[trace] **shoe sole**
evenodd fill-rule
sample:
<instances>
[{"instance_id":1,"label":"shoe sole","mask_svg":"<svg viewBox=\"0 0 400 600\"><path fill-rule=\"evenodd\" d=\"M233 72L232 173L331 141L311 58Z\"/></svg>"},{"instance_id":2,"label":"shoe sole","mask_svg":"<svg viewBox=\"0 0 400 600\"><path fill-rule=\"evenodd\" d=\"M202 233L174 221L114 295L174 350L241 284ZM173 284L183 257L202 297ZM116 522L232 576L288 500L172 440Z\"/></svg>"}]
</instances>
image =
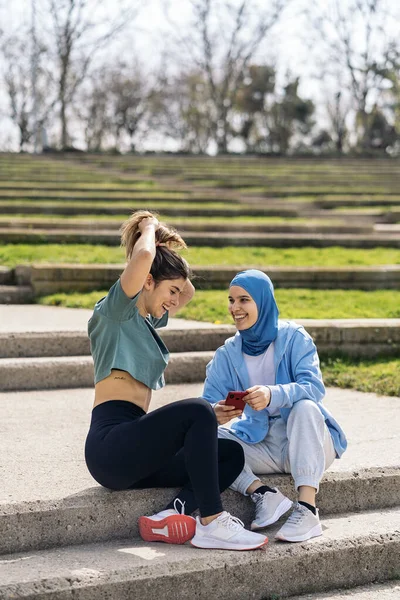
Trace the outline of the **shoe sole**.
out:
<instances>
[{"instance_id":1,"label":"shoe sole","mask_svg":"<svg viewBox=\"0 0 400 600\"><path fill-rule=\"evenodd\" d=\"M314 537L322 536L322 527L319 523L306 533L300 536L285 536L278 531L276 535L275 534L275 539L283 541L292 542L299 542L306 541Z\"/></svg>"},{"instance_id":2,"label":"shoe sole","mask_svg":"<svg viewBox=\"0 0 400 600\"><path fill-rule=\"evenodd\" d=\"M219 546L217 540L211 540L208 542L202 539L197 541L196 538L193 538L190 543L193 546L197 548L204 549L228 550L237 551L248 551L255 550L264 546L269 542L267 536L264 541L260 544L256 545L237 545L233 546L223 542L219 542Z\"/></svg>"},{"instance_id":3,"label":"shoe sole","mask_svg":"<svg viewBox=\"0 0 400 600\"><path fill-rule=\"evenodd\" d=\"M154 520L148 517L143 516L139 518L139 532L142 539L148 542L162 542L172 544L184 544L195 536L196 522L194 518L186 515L172 515L160 520Z\"/></svg>"},{"instance_id":4,"label":"shoe sole","mask_svg":"<svg viewBox=\"0 0 400 600\"><path fill-rule=\"evenodd\" d=\"M252 531L256 531L256 530L264 528L274 523L285 513L292 507L293 503L287 497L279 504L274 513L272 517L266 521L260 524L253 522L250 527Z\"/></svg>"}]
</instances>

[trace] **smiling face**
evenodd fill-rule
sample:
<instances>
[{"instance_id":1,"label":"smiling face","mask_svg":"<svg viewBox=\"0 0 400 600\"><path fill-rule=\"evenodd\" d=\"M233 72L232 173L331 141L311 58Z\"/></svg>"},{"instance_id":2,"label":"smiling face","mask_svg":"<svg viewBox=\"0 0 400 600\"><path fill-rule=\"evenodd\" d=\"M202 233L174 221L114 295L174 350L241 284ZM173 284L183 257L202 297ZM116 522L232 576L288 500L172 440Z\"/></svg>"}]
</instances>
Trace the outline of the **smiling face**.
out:
<instances>
[{"instance_id":1,"label":"smiling face","mask_svg":"<svg viewBox=\"0 0 400 600\"><path fill-rule=\"evenodd\" d=\"M151 315L156 318L161 318L165 313L168 310L179 305L179 298L185 284L186 280L182 278L167 280L163 280L157 284L155 282L150 274L144 286L142 294L143 294L145 313Z\"/></svg>"},{"instance_id":2,"label":"smiling face","mask_svg":"<svg viewBox=\"0 0 400 600\"><path fill-rule=\"evenodd\" d=\"M248 329L256 323L258 318L258 311L256 303L247 291L241 287L237 286L231 286L229 290L228 305L228 309L233 318L236 327L239 331Z\"/></svg>"}]
</instances>

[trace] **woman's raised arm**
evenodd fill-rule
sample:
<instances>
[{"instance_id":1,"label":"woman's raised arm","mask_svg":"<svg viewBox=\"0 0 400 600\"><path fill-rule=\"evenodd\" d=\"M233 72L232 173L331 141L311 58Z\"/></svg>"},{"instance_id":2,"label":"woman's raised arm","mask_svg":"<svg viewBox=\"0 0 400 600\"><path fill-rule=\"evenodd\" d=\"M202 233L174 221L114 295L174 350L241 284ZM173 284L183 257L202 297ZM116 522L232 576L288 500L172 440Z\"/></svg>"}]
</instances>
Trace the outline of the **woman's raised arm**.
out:
<instances>
[{"instance_id":1,"label":"woman's raised arm","mask_svg":"<svg viewBox=\"0 0 400 600\"><path fill-rule=\"evenodd\" d=\"M139 221L137 227L140 234L132 249L129 261L120 278L122 289L127 296L133 298L142 288L149 273L156 253L155 236L155 232L159 226L158 220L154 217L145 217Z\"/></svg>"}]
</instances>

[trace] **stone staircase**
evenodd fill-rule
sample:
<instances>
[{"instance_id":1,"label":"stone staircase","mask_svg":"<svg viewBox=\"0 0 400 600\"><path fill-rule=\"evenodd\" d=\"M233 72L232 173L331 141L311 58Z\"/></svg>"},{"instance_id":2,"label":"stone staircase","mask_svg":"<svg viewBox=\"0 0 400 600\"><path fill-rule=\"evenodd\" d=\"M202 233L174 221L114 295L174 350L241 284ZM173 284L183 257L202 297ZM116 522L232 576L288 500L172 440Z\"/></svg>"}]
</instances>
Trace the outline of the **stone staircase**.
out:
<instances>
[{"instance_id":1,"label":"stone staircase","mask_svg":"<svg viewBox=\"0 0 400 600\"><path fill-rule=\"evenodd\" d=\"M322 537L298 545L273 541L279 523L265 530L271 542L263 549L253 552L202 551L191 547L144 543L138 536L137 521L139 516L159 511L174 494L174 490L162 489L113 492L100 487L91 478L84 465L83 450L93 396L92 381L93 374L86 335L83 331L51 330L25 331L22 321L20 331L12 331L12 324L0 334L0 405L2 409L0 448L2 483L0 487L0 599L59 600L92 600L159 599L253 599L267 600L367 585L360 593L370 594L377 589L375 581L385 582L400 576L400 478L396 399L345 390L328 389L326 403L344 427L349 439L349 450L324 476L318 498L324 533ZM200 324L195 328L174 322L162 334L173 355L167 374L168 386L153 395L152 409L174 400L201 395L205 365L218 345L234 331L232 327ZM324 347L354 346L356 338L369 352L379 338L377 322L367 325L309 322L308 327ZM229 490L223 494L224 507L249 525L253 506L250 500ZM292 478L286 474L263 478L294 499ZM381 338L393 338L399 330L398 323ZM396 586L387 582L381 590L396 593ZM49 314L58 310L45 307L31 308Z\"/></svg>"},{"instance_id":2,"label":"stone staircase","mask_svg":"<svg viewBox=\"0 0 400 600\"><path fill-rule=\"evenodd\" d=\"M339 461L324 476L318 498L324 533L322 537L300 544L288 544L274 541L274 534L281 522L265 530L271 542L262 550L248 553L198 550L191 547L144 543L138 536L137 521L139 516L157 511L172 497L176 490L161 489L114 492L98 487L85 470L82 451L89 419L93 390L77 389L72 394L68 390L0 393L0 401L3 407L3 432L0 451L21 438L21 446L8 457L0 499L0 598L6 600L21 598L67 600L153 598L180 599L237 598L276 599L300 594L360 586L398 577L400 564L400 470L393 455L392 463L383 467L382 443L393 454L397 442L393 435L396 429L392 413L383 424L387 440L377 440L377 434L370 436L378 417L394 401L355 392L328 390L327 403L344 426L349 436L350 445L348 456ZM170 385L154 395L156 407L175 399L201 394L200 384ZM253 506L250 500L228 490L223 495L224 507L249 525ZM293 482L287 474L263 478L270 485L276 485L293 500ZM362 404L365 409L363 424L354 420L354 413ZM364 462L365 447L360 448L366 437L370 453ZM396 589L387 583L384 590ZM20 415L16 429L15 414ZM348 410L350 402L355 409Z\"/></svg>"},{"instance_id":3,"label":"stone staircase","mask_svg":"<svg viewBox=\"0 0 400 600\"><path fill-rule=\"evenodd\" d=\"M49 331L13 332L7 331L0 334L0 391L8 391L89 387L93 385L93 363L90 354L89 341L85 331ZM304 325L316 343L321 357L339 352L349 356L361 356L370 357L380 355L397 356L400 345L400 319L328 320L305 320L297 320ZM179 320L173 320L175 324L160 332L171 354L166 373L166 382L170 384L200 382L204 380L206 365L211 359L216 348L223 344L226 339L235 333L235 327L227 325L196 324L192 329L182 329L179 324Z\"/></svg>"}]
</instances>

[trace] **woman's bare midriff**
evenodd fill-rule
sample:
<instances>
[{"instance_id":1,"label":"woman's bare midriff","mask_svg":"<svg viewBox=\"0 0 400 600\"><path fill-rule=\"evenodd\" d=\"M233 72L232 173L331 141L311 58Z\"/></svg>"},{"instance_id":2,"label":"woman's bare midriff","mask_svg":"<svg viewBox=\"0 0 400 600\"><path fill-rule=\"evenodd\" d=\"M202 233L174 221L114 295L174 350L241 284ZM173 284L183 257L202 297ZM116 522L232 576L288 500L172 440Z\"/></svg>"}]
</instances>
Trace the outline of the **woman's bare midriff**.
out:
<instances>
[{"instance_id":1,"label":"woman's bare midriff","mask_svg":"<svg viewBox=\"0 0 400 600\"><path fill-rule=\"evenodd\" d=\"M109 376L99 382L95 386L95 396L94 407L105 402L116 400L126 400L140 407L147 413L151 398L151 390L146 385L132 377L128 372L120 370L113 369Z\"/></svg>"}]
</instances>

